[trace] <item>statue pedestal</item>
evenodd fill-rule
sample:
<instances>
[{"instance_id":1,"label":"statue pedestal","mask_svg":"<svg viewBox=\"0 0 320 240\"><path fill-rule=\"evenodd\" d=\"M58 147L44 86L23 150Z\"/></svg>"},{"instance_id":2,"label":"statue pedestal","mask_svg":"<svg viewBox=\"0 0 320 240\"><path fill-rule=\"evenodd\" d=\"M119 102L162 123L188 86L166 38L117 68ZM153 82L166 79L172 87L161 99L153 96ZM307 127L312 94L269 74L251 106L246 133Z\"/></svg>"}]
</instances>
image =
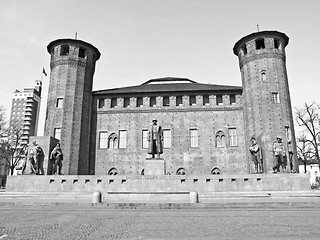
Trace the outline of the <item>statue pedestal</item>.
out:
<instances>
[{"instance_id":1,"label":"statue pedestal","mask_svg":"<svg viewBox=\"0 0 320 240\"><path fill-rule=\"evenodd\" d=\"M165 162L163 158L146 158L144 165L144 175L165 175Z\"/></svg>"}]
</instances>

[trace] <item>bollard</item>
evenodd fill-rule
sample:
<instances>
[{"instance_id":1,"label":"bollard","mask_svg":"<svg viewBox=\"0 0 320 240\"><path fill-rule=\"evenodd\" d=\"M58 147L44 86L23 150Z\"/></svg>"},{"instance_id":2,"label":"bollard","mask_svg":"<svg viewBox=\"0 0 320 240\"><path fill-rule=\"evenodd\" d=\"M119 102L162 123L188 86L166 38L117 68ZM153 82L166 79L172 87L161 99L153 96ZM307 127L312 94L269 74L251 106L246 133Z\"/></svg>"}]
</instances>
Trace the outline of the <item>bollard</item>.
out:
<instances>
[{"instance_id":1,"label":"bollard","mask_svg":"<svg viewBox=\"0 0 320 240\"><path fill-rule=\"evenodd\" d=\"M190 192L189 195L190 203L198 203L198 193L196 192Z\"/></svg>"},{"instance_id":2,"label":"bollard","mask_svg":"<svg viewBox=\"0 0 320 240\"><path fill-rule=\"evenodd\" d=\"M102 196L101 192L97 191L93 193L92 196L92 204L94 204L101 203L102 201Z\"/></svg>"}]
</instances>

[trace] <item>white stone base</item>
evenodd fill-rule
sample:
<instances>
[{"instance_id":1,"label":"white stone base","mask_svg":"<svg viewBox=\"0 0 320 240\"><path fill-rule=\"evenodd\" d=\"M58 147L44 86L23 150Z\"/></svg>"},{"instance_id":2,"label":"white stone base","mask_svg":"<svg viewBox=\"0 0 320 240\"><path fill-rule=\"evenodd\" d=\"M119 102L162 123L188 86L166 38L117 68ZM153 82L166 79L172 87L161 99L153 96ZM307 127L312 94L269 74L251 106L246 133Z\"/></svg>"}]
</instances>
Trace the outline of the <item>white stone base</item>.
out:
<instances>
[{"instance_id":1,"label":"white stone base","mask_svg":"<svg viewBox=\"0 0 320 240\"><path fill-rule=\"evenodd\" d=\"M165 175L165 163L164 159L160 158L148 158L145 160L144 167L144 175Z\"/></svg>"}]
</instances>

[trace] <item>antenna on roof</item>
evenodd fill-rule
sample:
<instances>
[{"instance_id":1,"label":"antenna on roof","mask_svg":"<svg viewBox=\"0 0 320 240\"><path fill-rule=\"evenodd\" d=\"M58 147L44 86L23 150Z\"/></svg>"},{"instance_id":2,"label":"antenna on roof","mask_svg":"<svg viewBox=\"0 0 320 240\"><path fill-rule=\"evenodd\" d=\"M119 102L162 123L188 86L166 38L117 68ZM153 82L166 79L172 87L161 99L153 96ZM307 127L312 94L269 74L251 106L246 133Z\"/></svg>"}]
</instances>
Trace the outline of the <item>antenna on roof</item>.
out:
<instances>
[{"instance_id":1,"label":"antenna on roof","mask_svg":"<svg viewBox=\"0 0 320 240\"><path fill-rule=\"evenodd\" d=\"M259 32L259 25L257 23L257 32Z\"/></svg>"},{"instance_id":2,"label":"antenna on roof","mask_svg":"<svg viewBox=\"0 0 320 240\"><path fill-rule=\"evenodd\" d=\"M76 30L75 36L75 40L77 40L77 32Z\"/></svg>"}]
</instances>

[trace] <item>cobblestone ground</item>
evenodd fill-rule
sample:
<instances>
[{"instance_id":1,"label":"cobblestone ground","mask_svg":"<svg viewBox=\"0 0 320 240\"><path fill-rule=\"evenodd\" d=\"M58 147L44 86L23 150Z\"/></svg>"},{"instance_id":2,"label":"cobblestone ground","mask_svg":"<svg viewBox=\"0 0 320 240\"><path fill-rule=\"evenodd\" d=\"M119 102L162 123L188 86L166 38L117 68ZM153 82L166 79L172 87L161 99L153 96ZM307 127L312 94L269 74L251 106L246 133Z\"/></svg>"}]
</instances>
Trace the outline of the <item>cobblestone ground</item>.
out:
<instances>
[{"instance_id":1,"label":"cobblestone ground","mask_svg":"<svg viewBox=\"0 0 320 240\"><path fill-rule=\"evenodd\" d=\"M56 206L27 206L11 207L7 206L0 209L0 238L5 240L14 239L44 239L48 240L55 239L65 240L82 239L197 239L303 239L320 239L320 230L319 226L320 214L320 209L290 207L290 206L272 208L268 207L258 208L226 208L220 209L216 208L206 209L163 209L121 210L96 207L78 207Z\"/></svg>"}]
</instances>

